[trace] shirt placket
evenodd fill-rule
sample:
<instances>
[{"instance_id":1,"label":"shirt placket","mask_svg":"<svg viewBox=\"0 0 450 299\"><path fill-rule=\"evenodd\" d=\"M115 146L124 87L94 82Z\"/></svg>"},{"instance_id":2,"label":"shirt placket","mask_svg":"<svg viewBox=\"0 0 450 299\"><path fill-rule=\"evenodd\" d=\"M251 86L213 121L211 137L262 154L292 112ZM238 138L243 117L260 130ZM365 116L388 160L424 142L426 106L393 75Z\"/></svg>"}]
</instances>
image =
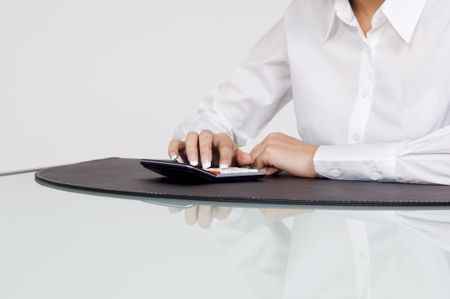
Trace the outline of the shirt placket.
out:
<instances>
[{"instance_id":1,"label":"shirt placket","mask_svg":"<svg viewBox=\"0 0 450 299\"><path fill-rule=\"evenodd\" d=\"M360 68L360 72L357 95L350 119L347 137L347 143L352 144L364 142L364 134L373 102L374 76L374 70L375 50L379 35L375 34L368 34L367 39L358 27L363 43L363 47L361 55ZM370 284L370 262L369 245L366 234L364 223L360 221L349 221L348 224L349 233L352 240L355 258L355 272L357 298L366 299L370 298L369 288Z\"/></svg>"},{"instance_id":2,"label":"shirt placket","mask_svg":"<svg viewBox=\"0 0 450 299\"><path fill-rule=\"evenodd\" d=\"M366 126L368 122L374 99L375 69L375 59L376 49L380 35L380 28L374 28L368 33L366 38L363 33L358 27L362 42L363 43L360 61L360 68L357 95L351 115L348 128L347 139L347 143L350 144L360 143L364 141Z\"/></svg>"},{"instance_id":3,"label":"shirt placket","mask_svg":"<svg viewBox=\"0 0 450 299\"><path fill-rule=\"evenodd\" d=\"M375 70L375 59L376 49L380 36L381 26L386 20L379 10L374 15L372 21L372 30L365 36L358 24L349 3L340 1L337 11L338 17L350 26L357 28L363 45L361 54L359 78L357 94L354 106L350 118L347 135L347 143L352 144L363 142L366 127L372 107L374 98ZM347 224L354 251L355 261L355 280L357 298L366 299L370 299L370 247L364 222L355 220L349 219Z\"/></svg>"}]
</instances>

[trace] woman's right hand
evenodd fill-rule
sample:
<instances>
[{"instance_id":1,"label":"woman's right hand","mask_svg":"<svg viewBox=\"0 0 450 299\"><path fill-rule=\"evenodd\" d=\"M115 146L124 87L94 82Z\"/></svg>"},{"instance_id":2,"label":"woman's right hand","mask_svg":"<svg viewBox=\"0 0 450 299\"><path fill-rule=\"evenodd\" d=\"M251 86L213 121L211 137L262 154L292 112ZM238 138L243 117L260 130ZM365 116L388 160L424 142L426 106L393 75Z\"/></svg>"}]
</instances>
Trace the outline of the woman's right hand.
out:
<instances>
[{"instance_id":1,"label":"woman's right hand","mask_svg":"<svg viewBox=\"0 0 450 299\"><path fill-rule=\"evenodd\" d=\"M251 155L240 150L237 146L226 133L215 134L209 130L203 130L201 133L193 132L188 133L185 141L175 139L170 142L168 149L169 157L174 160L181 156L184 162L189 162L191 165L196 166L200 163L203 168L215 167L226 168L230 166L236 166L238 167L252 164L254 159Z\"/></svg>"}]
</instances>

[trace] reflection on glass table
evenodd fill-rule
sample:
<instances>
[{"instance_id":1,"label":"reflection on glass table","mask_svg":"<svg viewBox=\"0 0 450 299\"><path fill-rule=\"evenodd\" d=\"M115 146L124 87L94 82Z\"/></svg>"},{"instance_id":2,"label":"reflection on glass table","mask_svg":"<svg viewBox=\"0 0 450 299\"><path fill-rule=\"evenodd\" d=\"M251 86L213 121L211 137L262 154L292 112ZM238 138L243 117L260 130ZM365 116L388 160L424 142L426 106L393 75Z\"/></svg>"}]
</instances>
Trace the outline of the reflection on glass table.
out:
<instances>
[{"instance_id":1,"label":"reflection on glass table","mask_svg":"<svg viewBox=\"0 0 450 299\"><path fill-rule=\"evenodd\" d=\"M427 209L394 209L363 207L327 207L203 202L153 198L149 199L47 188L36 183L31 172L0 176L0 235L2 239L0 250L0 298L265 298L450 298L450 209L439 208Z\"/></svg>"}]
</instances>

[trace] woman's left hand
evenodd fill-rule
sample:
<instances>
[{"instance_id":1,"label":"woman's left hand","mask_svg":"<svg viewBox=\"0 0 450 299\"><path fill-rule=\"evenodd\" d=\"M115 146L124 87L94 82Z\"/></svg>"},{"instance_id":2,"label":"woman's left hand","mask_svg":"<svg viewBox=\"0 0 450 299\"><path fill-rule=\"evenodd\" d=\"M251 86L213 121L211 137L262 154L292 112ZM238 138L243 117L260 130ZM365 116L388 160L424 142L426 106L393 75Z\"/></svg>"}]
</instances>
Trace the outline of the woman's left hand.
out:
<instances>
[{"instance_id":1,"label":"woman's left hand","mask_svg":"<svg viewBox=\"0 0 450 299\"><path fill-rule=\"evenodd\" d=\"M252 167L259 169L266 169L267 174L271 175L272 174L279 171L285 171L294 176L314 178L318 176L314 168L313 158L318 147L317 146L305 143L297 139L282 133L271 133L260 143L254 147L250 154L253 158L253 162Z\"/></svg>"}]
</instances>

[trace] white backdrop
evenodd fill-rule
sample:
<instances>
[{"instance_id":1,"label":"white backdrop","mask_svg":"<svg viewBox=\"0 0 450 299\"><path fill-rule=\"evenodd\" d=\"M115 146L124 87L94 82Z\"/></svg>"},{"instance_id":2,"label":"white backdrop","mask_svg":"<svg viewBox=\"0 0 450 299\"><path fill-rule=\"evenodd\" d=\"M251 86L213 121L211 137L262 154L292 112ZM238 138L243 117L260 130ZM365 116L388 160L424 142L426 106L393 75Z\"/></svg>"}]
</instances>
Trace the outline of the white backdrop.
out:
<instances>
[{"instance_id":1,"label":"white backdrop","mask_svg":"<svg viewBox=\"0 0 450 299\"><path fill-rule=\"evenodd\" d=\"M166 146L177 123L193 112L204 95L227 77L237 62L256 41L280 18L289 0L176 0L170 1L140 0L40 0L0 0L0 172L46 166L111 156L132 157L166 157ZM295 122L292 106L288 105L253 144L270 131L281 131L296 135Z\"/></svg>"}]
</instances>

